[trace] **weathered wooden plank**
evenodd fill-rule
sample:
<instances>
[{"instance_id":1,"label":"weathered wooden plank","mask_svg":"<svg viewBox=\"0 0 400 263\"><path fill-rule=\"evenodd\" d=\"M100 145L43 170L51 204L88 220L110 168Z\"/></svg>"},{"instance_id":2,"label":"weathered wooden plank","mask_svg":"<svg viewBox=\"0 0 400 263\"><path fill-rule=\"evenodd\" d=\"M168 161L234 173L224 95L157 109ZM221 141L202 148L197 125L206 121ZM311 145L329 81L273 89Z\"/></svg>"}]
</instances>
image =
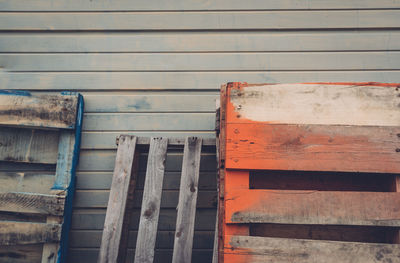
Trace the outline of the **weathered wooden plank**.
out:
<instances>
[{"instance_id":1,"label":"weathered wooden plank","mask_svg":"<svg viewBox=\"0 0 400 263\"><path fill-rule=\"evenodd\" d=\"M109 191L97 190L77 190L74 200L74 208L106 208L109 195ZM216 208L216 190L204 190L199 192L197 204L197 208ZM166 190L162 192L161 208L176 208L178 203L179 195L179 191L175 190ZM143 190L139 190L135 192L134 208L138 208L142 206L140 202L143 195Z\"/></svg>"},{"instance_id":2,"label":"weathered wooden plank","mask_svg":"<svg viewBox=\"0 0 400 263\"><path fill-rule=\"evenodd\" d=\"M0 193L0 211L16 212L21 213L48 214L46 215L63 215L64 209L64 196L38 194L26 193L6 192L8 193Z\"/></svg>"},{"instance_id":3,"label":"weathered wooden plank","mask_svg":"<svg viewBox=\"0 0 400 263\"><path fill-rule=\"evenodd\" d=\"M183 2L176 0L170 1L167 3L155 1L137 0L136 1L122 0L116 4L106 0L92 2L68 1L65 0L54 2L50 6L46 0L41 0L34 3L28 0L21 0L17 1L7 0L0 0L0 10L3 11L97 11L187 11L236 10L254 10L258 9L275 10L295 10L332 9L379 9L400 8L400 3L396 0L382 0L378 2L371 0L354 0L349 2L345 2L332 0L321 2L317 0L306 1L286 0L268 2L253 0L244 2L238 0L230 1L226 0L220 1L187 1Z\"/></svg>"},{"instance_id":4,"label":"weathered wooden plank","mask_svg":"<svg viewBox=\"0 0 400 263\"><path fill-rule=\"evenodd\" d=\"M234 12L230 11L220 12L98 12L48 12L45 17L39 12L24 13L14 12L1 12L0 17L0 30L44 30L48 31L59 30L209 30L254 29L331 29L392 28L400 27L399 11L394 9L392 10L352 10L344 11L340 10L330 11L298 11L294 12L282 11L264 11Z\"/></svg>"},{"instance_id":5,"label":"weathered wooden plank","mask_svg":"<svg viewBox=\"0 0 400 263\"><path fill-rule=\"evenodd\" d=\"M200 163L202 140L201 138L191 137L187 137L185 141L184 155L183 159L181 180L180 185L179 198L177 210L177 217L174 244L173 259L171 261L175 263L180 262L191 262L193 241L195 216L198 191L198 186L200 167Z\"/></svg>"},{"instance_id":6,"label":"weathered wooden plank","mask_svg":"<svg viewBox=\"0 0 400 263\"><path fill-rule=\"evenodd\" d=\"M72 230L88 230L90 231L95 230L103 230L104 223L106 210L104 209L75 209L73 212ZM196 212L196 218L199 219L195 221L195 231L211 231L214 229L215 219L215 214L216 212L214 208L198 208ZM158 231L173 231L176 226L176 207L174 208L164 208L160 209L159 222L158 227ZM136 208L132 210L132 214L131 219L129 225L129 230L137 230L139 225L140 215L140 208Z\"/></svg>"},{"instance_id":7,"label":"weathered wooden plank","mask_svg":"<svg viewBox=\"0 0 400 263\"><path fill-rule=\"evenodd\" d=\"M0 64L6 71L15 72L27 71L31 72L48 71L46 72L65 71L163 71L238 71L245 70L249 71L310 70L398 70L400 66L400 51L384 52L272 52L210 53L126 53L70 54L24 54L4 53L0 54ZM307 21L312 20L308 17Z\"/></svg>"},{"instance_id":8,"label":"weathered wooden plank","mask_svg":"<svg viewBox=\"0 0 400 263\"><path fill-rule=\"evenodd\" d=\"M136 244L135 262L153 262L156 237L160 209L162 188L164 173L168 140L167 138L152 138L150 142L149 156L147 165L145 182L139 227L138 236Z\"/></svg>"},{"instance_id":9,"label":"weathered wooden plank","mask_svg":"<svg viewBox=\"0 0 400 263\"><path fill-rule=\"evenodd\" d=\"M232 190L226 193L225 206L226 212L225 219L227 223L270 223L293 224L306 224L361 225L392 226L400 226L400 212L398 208L400 204L400 194L391 192L361 192L317 191L273 190Z\"/></svg>"},{"instance_id":10,"label":"weathered wooden plank","mask_svg":"<svg viewBox=\"0 0 400 263\"><path fill-rule=\"evenodd\" d=\"M34 245L22 245L14 246L16 245L10 246L0 246L0 261L2 262L13 263L40 263L41 261L42 256L41 252L42 248L42 244L36 244Z\"/></svg>"},{"instance_id":11,"label":"weathered wooden plank","mask_svg":"<svg viewBox=\"0 0 400 263\"><path fill-rule=\"evenodd\" d=\"M107 211L102 239L100 252L98 262L117 262L123 226L123 222L129 190L130 181L135 179L131 177L136 145L136 137L132 136L119 136L120 143L118 148L117 157L115 161L115 166L110 196L108 202Z\"/></svg>"},{"instance_id":12,"label":"weathered wooden plank","mask_svg":"<svg viewBox=\"0 0 400 263\"><path fill-rule=\"evenodd\" d=\"M79 171L113 171L114 167L115 159L116 155L116 151L112 150L83 150L80 154L80 160L78 168ZM181 171L182 157L183 157L181 153L172 152L167 154L166 163L166 171ZM201 171L216 171L216 166L214 161L215 159L215 154L211 153L203 153L201 157ZM144 171L146 166L147 161L147 155L145 154L140 156L140 160L139 167L140 171Z\"/></svg>"},{"instance_id":13,"label":"weathered wooden plank","mask_svg":"<svg viewBox=\"0 0 400 263\"><path fill-rule=\"evenodd\" d=\"M64 190L68 189L73 179L73 172L74 174L73 168L74 164L73 162L74 154L74 150L76 142L75 133L74 131L62 130L64 131L60 131L58 146L56 172L54 184L52 188L56 190Z\"/></svg>"},{"instance_id":14,"label":"weathered wooden plank","mask_svg":"<svg viewBox=\"0 0 400 263\"><path fill-rule=\"evenodd\" d=\"M25 72L21 73L7 72L0 72L0 85L13 89L20 89L41 90L111 90L111 86L113 93L116 89L123 90L187 90L189 86L191 90L209 90L217 92L221 83L245 81L251 83L291 83L314 82L336 82L340 81L349 82L377 82L396 83L400 82L399 70L385 70L379 69L375 70L363 71L359 69L348 71L344 70L304 71L267 71L264 69L260 71L225 72L108 72Z\"/></svg>"},{"instance_id":15,"label":"weathered wooden plank","mask_svg":"<svg viewBox=\"0 0 400 263\"><path fill-rule=\"evenodd\" d=\"M124 131L128 130L147 131L169 130L172 131L190 131L188 130L202 131L213 130L214 126L211 121L214 117L214 113L189 113L185 114L179 113L106 113L102 114L92 113L87 113L85 116L85 121L83 125L83 131L113 131L120 130Z\"/></svg>"},{"instance_id":16,"label":"weathered wooden plank","mask_svg":"<svg viewBox=\"0 0 400 263\"><path fill-rule=\"evenodd\" d=\"M349 125L384 126L400 126L400 110L399 106L400 100L400 90L396 87L400 84L349 83L351 84L278 84L237 87L229 90L230 102L228 106L228 123L257 121L261 122L291 124L304 124Z\"/></svg>"},{"instance_id":17,"label":"weathered wooden plank","mask_svg":"<svg viewBox=\"0 0 400 263\"><path fill-rule=\"evenodd\" d=\"M226 52L254 52L299 51L387 51L400 49L400 32L388 30L386 31L370 31L348 32L344 31L322 32L212 32L169 32L168 34L155 32L151 33L119 33L115 32L111 35L101 32L94 34L70 33L59 33L49 34L37 33L27 35L23 33L0 33L0 52L105 52Z\"/></svg>"},{"instance_id":18,"label":"weathered wooden plank","mask_svg":"<svg viewBox=\"0 0 400 263\"><path fill-rule=\"evenodd\" d=\"M0 192L28 192L42 194L50 194L54 181L54 174L47 172L0 172Z\"/></svg>"},{"instance_id":19,"label":"weathered wooden plank","mask_svg":"<svg viewBox=\"0 0 400 263\"><path fill-rule=\"evenodd\" d=\"M225 243L225 254L227 262L278 262L282 262L315 263L319 262L332 263L337 262L350 263L397 262L400 256L400 246L391 244L362 243L348 242L320 241L292 239L240 236L228 236Z\"/></svg>"},{"instance_id":20,"label":"weathered wooden plank","mask_svg":"<svg viewBox=\"0 0 400 263\"><path fill-rule=\"evenodd\" d=\"M317 171L377 172L386 173L398 173L400 169L400 155L396 146L400 140L397 135L400 131L398 127L353 126L337 125L298 125L264 124L260 123L248 124L227 124L227 150L226 167L238 169L298 170Z\"/></svg>"},{"instance_id":21,"label":"weathered wooden plank","mask_svg":"<svg viewBox=\"0 0 400 263\"><path fill-rule=\"evenodd\" d=\"M0 224L0 246L15 245L33 244L42 243L48 243L59 242L61 237L61 225L59 224L34 223L28 222L22 222L2 221Z\"/></svg>"},{"instance_id":22,"label":"weathered wooden plank","mask_svg":"<svg viewBox=\"0 0 400 263\"><path fill-rule=\"evenodd\" d=\"M77 97L71 95L69 96L51 95L33 96L28 93L21 95L16 95L16 93L11 91L2 91L0 94L0 125L34 126L40 128L57 128L72 129L75 127L75 123L77 108Z\"/></svg>"},{"instance_id":23,"label":"weathered wooden plank","mask_svg":"<svg viewBox=\"0 0 400 263\"><path fill-rule=\"evenodd\" d=\"M3 127L0 127L0 160L18 162L39 163L54 164L57 162L58 142L58 132L45 130Z\"/></svg>"}]
</instances>

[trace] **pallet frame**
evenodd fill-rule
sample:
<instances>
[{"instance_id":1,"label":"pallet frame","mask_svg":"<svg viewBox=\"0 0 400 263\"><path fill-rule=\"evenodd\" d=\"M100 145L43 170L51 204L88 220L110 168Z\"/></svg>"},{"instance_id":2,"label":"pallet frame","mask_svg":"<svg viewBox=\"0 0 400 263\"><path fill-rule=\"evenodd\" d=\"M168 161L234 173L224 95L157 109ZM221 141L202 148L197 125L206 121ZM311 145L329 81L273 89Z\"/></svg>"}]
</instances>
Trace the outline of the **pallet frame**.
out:
<instances>
[{"instance_id":1,"label":"pallet frame","mask_svg":"<svg viewBox=\"0 0 400 263\"><path fill-rule=\"evenodd\" d=\"M361 83L326 83L282 85L266 84L229 83L221 87L220 109L219 157L219 224L218 229L219 237L218 262L377 262L387 260L397 261L400 254L399 236L400 216L398 209L400 198L398 187L400 168L397 146L400 130L397 115L384 116L383 112L399 113L397 102L400 84ZM391 173L393 179L391 193L308 191L250 189L250 172L255 170L286 170ZM337 241L328 241L252 236L250 226L258 223L277 224L305 224L310 226L329 225L379 226L393 227L393 244L360 243ZM280 105L288 101L301 101L295 97L301 95L305 102L310 102L306 97L319 89L324 89L324 96L328 96L337 89L347 90L346 98L350 97L357 102L353 108L355 114L365 112L365 107L372 104L384 96L387 103L377 108L368 109L371 117L353 122L351 116L326 119L323 115L310 118L304 109L305 116L292 118L289 114L282 122L275 118L286 115L277 107L274 111L271 105L279 105L279 99L287 100ZM314 147L322 147L336 159L332 162L314 162L319 159L315 154L307 152L307 145ZM341 209L351 202L357 202L342 213ZM331 203L339 208L332 210L324 206ZM365 97L359 96L369 92L375 96ZM295 161L299 155L305 161ZM274 98L276 104L266 102ZM295 105L299 110L306 105ZM291 201L284 196L294 197ZM333 145L337 140L340 146ZM309 202L314 205L308 209ZM257 105L261 108L255 111ZM264 93L263 89L270 89ZM376 203L370 202L372 198ZM327 200L338 200L333 202Z\"/></svg>"},{"instance_id":2,"label":"pallet frame","mask_svg":"<svg viewBox=\"0 0 400 263\"><path fill-rule=\"evenodd\" d=\"M0 203L1 219L0 244L6 251L13 251L15 258L19 258L17 262L33 262L32 254L41 254L40 262L66 262L72 213L72 204L75 186L75 173L79 158L81 131L83 116L83 97L77 93L65 92L55 95L33 95L26 91L0 90L0 126L1 140L0 159L7 167L11 165L11 172L1 172L0 176L4 186L0 191ZM55 165L55 175L46 175L12 172L13 169L18 170L18 164L24 164L25 170L40 165ZM8 258L9 253L2 253L4 260L14 262L13 257Z\"/></svg>"}]
</instances>

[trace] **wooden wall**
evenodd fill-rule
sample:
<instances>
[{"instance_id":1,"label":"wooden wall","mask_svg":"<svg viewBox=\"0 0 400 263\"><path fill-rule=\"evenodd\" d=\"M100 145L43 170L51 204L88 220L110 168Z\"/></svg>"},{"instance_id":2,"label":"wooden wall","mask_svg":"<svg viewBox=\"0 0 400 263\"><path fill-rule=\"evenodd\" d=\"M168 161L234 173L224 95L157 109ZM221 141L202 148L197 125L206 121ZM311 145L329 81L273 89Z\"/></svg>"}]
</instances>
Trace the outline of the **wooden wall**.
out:
<instances>
[{"instance_id":1,"label":"wooden wall","mask_svg":"<svg viewBox=\"0 0 400 263\"><path fill-rule=\"evenodd\" d=\"M116 151L115 138L120 133L136 134L140 136L179 136L194 135L213 138L215 101L221 84L232 81L282 83L330 81L359 82L400 82L400 0L353 0L349 1L319 0L246 1L238 0L203 1L109 0L38 1L22 0L0 0L0 88L23 89L39 92L74 90L81 92L86 100L82 145L74 210L69 262L96 262ZM201 188L193 254L196 262L205 262L211 258L216 199L215 186L215 154L203 154L200 178ZM175 223L175 209L177 201L181 155L169 154L167 162L167 169L157 245L156 260L171 256ZM131 225L131 249L135 243L139 208Z\"/></svg>"}]
</instances>

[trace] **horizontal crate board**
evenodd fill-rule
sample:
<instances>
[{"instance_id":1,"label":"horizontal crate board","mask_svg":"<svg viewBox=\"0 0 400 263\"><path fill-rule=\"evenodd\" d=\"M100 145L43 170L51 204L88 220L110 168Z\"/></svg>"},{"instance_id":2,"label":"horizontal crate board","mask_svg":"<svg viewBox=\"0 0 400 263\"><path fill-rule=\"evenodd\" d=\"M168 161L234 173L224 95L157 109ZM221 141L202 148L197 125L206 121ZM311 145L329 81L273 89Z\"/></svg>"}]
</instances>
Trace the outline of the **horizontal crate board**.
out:
<instances>
[{"instance_id":1,"label":"horizontal crate board","mask_svg":"<svg viewBox=\"0 0 400 263\"><path fill-rule=\"evenodd\" d=\"M363 192L325 191L273 190L252 190L232 190L226 194L225 211L225 219L227 223L271 223L294 224L308 224L359 225L394 226L400 227L400 213L397 208L400 204L400 193Z\"/></svg>"},{"instance_id":2,"label":"horizontal crate board","mask_svg":"<svg viewBox=\"0 0 400 263\"><path fill-rule=\"evenodd\" d=\"M225 245L225 253L229 262L251 262L258 263L270 261L280 263L288 262L309 263L319 262L332 263L340 262L349 263L396 262L400 256L400 246L397 244L370 244L350 242L318 241L294 239L236 236L228 236Z\"/></svg>"},{"instance_id":3,"label":"horizontal crate board","mask_svg":"<svg viewBox=\"0 0 400 263\"><path fill-rule=\"evenodd\" d=\"M47 34L39 33L26 35L22 33L0 33L0 52L45 52L49 53L56 52L247 52L298 51L367 51L378 50L387 51L400 49L400 32L396 31L365 31L355 32L335 31L333 32L267 32L192 32L170 33L111 33L113 34L99 33L87 35L79 33L61 33Z\"/></svg>"},{"instance_id":4,"label":"horizontal crate board","mask_svg":"<svg viewBox=\"0 0 400 263\"><path fill-rule=\"evenodd\" d=\"M0 13L0 30L117 30L217 30L260 29L334 29L351 28L357 29L364 28L396 28L400 26L400 10L351 10L343 11L339 10L329 11L274 11L218 12L105 12L73 12L69 13L57 12L47 12L45 16L39 12L25 13L4 12Z\"/></svg>"},{"instance_id":5,"label":"horizontal crate board","mask_svg":"<svg viewBox=\"0 0 400 263\"><path fill-rule=\"evenodd\" d=\"M298 52L266 53L262 52L246 53L206 53L202 54L196 53L136 53L118 54L114 53L104 54L8 54L0 54L0 65L4 70L15 72L28 71L32 72L47 71L53 72L58 71L233 71L298 70L400 70L400 52L396 51L388 52L375 52Z\"/></svg>"},{"instance_id":6,"label":"horizontal crate board","mask_svg":"<svg viewBox=\"0 0 400 263\"><path fill-rule=\"evenodd\" d=\"M227 139L226 149L227 155L226 168L245 169L299 170L316 171L333 171L366 172L397 173L400 171L399 161L400 155L396 149L400 139L397 135L400 131L398 127L357 126L335 125L299 125L252 123L227 124Z\"/></svg>"}]
</instances>

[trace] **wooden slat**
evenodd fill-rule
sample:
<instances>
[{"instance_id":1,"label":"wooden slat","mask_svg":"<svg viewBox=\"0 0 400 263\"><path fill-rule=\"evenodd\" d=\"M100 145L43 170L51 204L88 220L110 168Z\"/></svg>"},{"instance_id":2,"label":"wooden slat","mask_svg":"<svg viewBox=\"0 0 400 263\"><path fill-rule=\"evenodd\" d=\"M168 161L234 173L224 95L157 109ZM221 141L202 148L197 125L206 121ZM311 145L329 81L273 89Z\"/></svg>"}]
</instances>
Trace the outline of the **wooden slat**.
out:
<instances>
[{"instance_id":1,"label":"wooden slat","mask_svg":"<svg viewBox=\"0 0 400 263\"><path fill-rule=\"evenodd\" d=\"M66 190L70 185L73 178L73 168L74 164L73 162L74 154L74 150L76 142L75 133L74 131L64 130L60 132L58 144L58 149L56 171L55 180L52 189L59 190Z\"/></svg>"},{"instance_id":2,"label":"wooden slat","mask_svg":"<svg viewBox=\"0 0 400 263\"><path fill-rule=\"evenodd\" d=\"M331 29L352 28L356 29L365 28L395 28L400 27L399 10L354 10L344 11L338 10L326 12L317 10L312 12L306 11L299 11L293 12L281 11L221 12L122 12L115 13L111 12L73 12L69 13L59 12L47 12L45 17L39 12L24 13L4 12L0 13L0 30L44 30L48 31L57 30L209 30L252 29Z\"/></svg>"},{"instance_id":3,"label":"wooden slat","mask_svg":"<svg viewBox=\"0 0 400 263\"><path fill-rule=\"evenodd\" d=\"M392 190L397 193L400 192L400 175L395 175L393 179L392 186ZM400 244L400 229L396 229L395 231L394 229L394 234L393 243Z\"/></svg>"},{"instance_id":4,"label":"wooden slat","mask_svg":"<svg viewBox=\"0 0 400 263\"><path fill-rule=\"evenodd\" d=\"M0 192L26 192L42 194L51 194L51 188L54 183L54 175L49 172L0 172Z\"/></svg>"},{"instance_id":5,"label":"wooden slat","mask_svg":"<svg viewBox=\"0 0 400 263\"><path fill-rule=\"evenodd\" d=\"M119 140L120 142L115 162L115 166L111 188L111 191L108 203L107 210L99 257L98 258L98 262L117 262L123 226L123 222L126 206L131 178L131 171L133 164L136 145L136 137L132 136L121 136Z\"/></svg>"},{"instance_id":6,"label":"wooden slat","mask_svg":"<svg viewBox=\"0 0 400 263\"><path fill-rule=\"evenodd\" d=\"M72 129L75 127L75 123L77 110L77 97L72 95L51 95L33 96L28 93L21 95L17 94L14 92L2 91L0 94L0 125L34 126L40 128L55 128Z\"/></svg>"},{"instance_id":7,"label":"wooden slat","mask_svg":"<svg viewBox=\"0 0 400 263\"><path fill-rule=\"evenodd\" d=\"M149 156L147 164L146 175L144 190L138 236L136 246L135 258L134 262L153 262L158 222L160 209L162 188L164 173L167 147L168 143L168 138L152 138L150 142Z\"/></svg>"},{"instance_id":8,"label":"wooden slat","mask_svg":"<svg viewBox=\"0 0 400 263\"><path fill-rule=\"evenodd\" d=\"M278 124L245 123L241 124L227 124L227 152L226 167L238 169L298 170L319 171L377 172L386 173L400 173L400 154L396 148L400 140L397 135L400 131L398 127L351 126L339 125L284 125Z\"/></svg>"},{"instance_id":9,"label":"wooden slat","mask_svg":"<svg viewBox=\"0 0 400 263\"><path fill-rule=\"evenodd\" d=\"M37 163L55 164L57 162L58 142L58 132L54 131L31 129L0 127L0 160L5 161Z\"/></svg>"},{"instance_id":10,"label":"wooden slat","mask_svg":"<svg viewBox=\"0 0 400 263\"><path fill-rule=\"evenodd\" d=\"M271 190L255 190L232 190L226 193L225 205L226 209L225 219L227 223L270 223L293 224L307 224L360 225L391 226L400 226L400 212L398 208L400 205L400 194L391 192L361 192L319 191Z\"/></svg>"},{"instance_id":11,"label":"wooden slat","mask_svg":"<svg viewBox=\"0 0 400 263\"><path fill-rule=\"evenodd\" d=\"M363 71L359 69L348 71L344 70L304 71L267 71L269 67L259 71L225 72L25 72L21 73L5 72L0 72L0 85L13 89L25 89L28 87L32 90L71 90L111 90L111 86L113 93L116 89L123 90L187 90L189 86L191 90L209 90L217 92L220 85L231 81L246 81L250 83L290 83L313 82L336 82L340 81L351 82L384 82L391 83L400 82L399 74L400 70L383 70L379 69L375 70Z\"/></svg>"},{"instance_id":12,"label":"wooden slat","mask_svg":"<svg viewBox=\"0 0 400 263\"><path fill-rule=\"evenodd\" d=\"M308 263L320 263L318 262L333 263L339 262L346 263L365 263L388 262L396 262L400 257L400 246L391 244L360 243L350 242L320 241L292 239L256 237L240 236L228 236L225 243L225 254L227 262L252 262L257 263L266 262L287 263L285 262Z\"/></svg>"},{"instance_id":13,"label":"wooden slat","mask_svg":"<svg viewBox=\"0 0 400 263\"><path fill-rule=\"evenodd\" d=\"M86 34L79 33L49 34L38 33L34 34L15 33L0 33L0 52L90 52L222 52L259 52L294 51L387 51L400 49L400 31L370 31L348 32L344 31L324 32L215 32L182 32L176 33L172 32L166 33L119 33L115 32L111 35L106 33Z\"/></svg>"},{"instance_id":14,"label":"wooden slat","mask_svg":"<svg viewBox=\"0 0 400 263\"><path fill-rule=\"evenodd\" d=\"M202 131L213 130L213 122L210 121L214 119L214 113L189 113L185 114L179 113L159 113L155 114L151 113L132 113L128 114L124 113L107 113L101 114L93 113L85 114L85 121L83 125L83 131L113 131L120 130L124 131L128 130L147 131L167 130L174 131L186 131L191 130Z\"/></svg>"},{"instance_id":15,"label":"wooden slat","mask_svg":"<svg viewBox=\"0 0 400 263\"><path fill-rule=\"evenodd\" d=\"M28 222L22 222L2 221L0 224L0 245L4 246L9 245L22 245L27 244L48 243L59 242L61 237L61 224L32 223Z\"/></svg>"},{"instance_id":16,"label":"wooden slat","mask_svg":"<svg viewBox=\"0 0 400 263\"><path fill-rule=\"evenodd\" d=\"M192 257L192 252L196 207L198 191L198 186L200 167L200 162L202 139L194 137L188 137L185 141L184 155L183 159L181 180L180 185L179 198L177 210L177 216L174 246L173 258L172 262L176 263L181 262L190 262Z\"/></svg>"},{"instance_id":17,"label":"wooden slat","mask_svg":"<svg viewBox=\"0 0 400 263\"><path fill-rule=\"evenodd\" d=\"M375 52L279 52L207 53L119 53L78 54L74 53L70 54L22 54L4 53L0 54L0 65L4 70L12 72L22 72L26 71L33 72L45 71L49 72L64 71L106 71L110 72L123 71L220 71L259 71L318 70L400 70L400 51L382 52Z\"/></svg>"},{"instance_id":18,"label":"wooden slat","mask_svg":"<svg viewBox=\"0 0 400 263\"><path fill-rule=\"evenodd\" d=\"M229 89L230 103L228 107L228 123L262 122L288 124L315 124L338 125L393 126L400 125L399 109L400 97L399 84L360 83L338 84L278 84L250 86L243 85L243 87Z\"/></svg>"},{"instance_id":19,"label":"wooden slat","mask_svg":"<svg viewBox=\"0 0 400 263\"><path fill-rule=\"evenodd\" d=\"M8 246L0 246L0 261L2 262L13 263L39 263L41 262L42 254L41 252L42 248L42 244L36 244L34 245L22 245L14 246L16 245Z\"/></svg>"},{"instance_id":20,"label":"wooden slat","mask_svg":"<svg viewBox=\"0 0 400 263\"><path fill-rule=\"evenodd\" d=\"M237 0L203 1L188 1L182 2L178 0L174 0L167 3L157 1L141 0L132 1L126 0L121 0L116 4L106 0L91 2L69 1L65 0L58 1L49 5L46 0L40 0L33 3L28 0L21 0L17 1L7 0L0 0L0 10L3 11L92 11L168 11L185 10L189 11L193 10L200 11L223 10L254 10L258 9L277 10L302 10L325 9L379 9L400 8L400 3L396 0L381 0L377 2L373 0L364 0L342 1L329 0L321 2L317 0L305 1L288 0L274 1L270 2L266 1L249 0L245 2Z\"/></svg>"},{"instance_id":21,"label":"wooden slat","mask_svg":"<svg viewBox=\"0 0 400 263\"><path fill-rule=\"evenodd\" d=\"M64 196L50 195L39 194L23 193L9 192L7 193L0 193L0 211L23 213L45 214L48 215L63 215L64 209Z\"/></svg>"}]
</instances>

